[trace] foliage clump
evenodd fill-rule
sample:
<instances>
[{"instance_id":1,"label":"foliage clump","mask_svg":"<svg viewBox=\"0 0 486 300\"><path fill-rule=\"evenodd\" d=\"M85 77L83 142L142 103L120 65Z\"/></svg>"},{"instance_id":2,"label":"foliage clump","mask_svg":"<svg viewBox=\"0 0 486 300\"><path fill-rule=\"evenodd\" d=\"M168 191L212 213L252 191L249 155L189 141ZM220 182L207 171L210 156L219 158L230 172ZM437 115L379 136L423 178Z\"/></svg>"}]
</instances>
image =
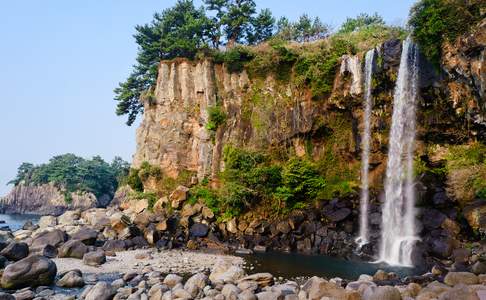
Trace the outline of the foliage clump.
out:
<instances>
[{"instance_id":1,"label":"foliage clump","mask_svg":"<svg viewBox=\"0 0 486 300\"><path fill-rule=\"evenodd\" d=\"M70 194L74 192L87 192L92 193L96 196L108 195L112 197L119 184L129 172L129 164L118 157L110 164L106 162L100 157L96 156L91 159L85 159L72 154L66 154L52 157L47 164L34 165L30 163L22 163L18 169L17 177L8 183L16 185L20 184L33 185L52 184L65 192L65 199L68 203L72 199Z\"/></svg>"},{"instance_id":2,"label":"foliage clump","mask_svg":"<svg viewBox=\"0 0 486 300\"><path fill-rule=\"evenodd\" d=\"M486 8L486 3L482 0L470 0L466 1L460 0L421 0L412 7L410 14L409 24L413 30L413 36L420 46L421 50L432 63L439 66L442 55L442 47L446 41L452 42L459 36L467 32L482 19L481 10Z\"/></svg>"},{"instance_id":3,"label":"foliage clump","mask_svg":"<svg viewBox=\"0 0 486 300\"><path fill-rule=\"evenodd\" d=\"M449 190L460 203L465 204L477 198L486 199L486 145L479 142L477 142L470 145L460 145L450 147L446 159L446 169L448 173L448 180Z\"/></svg>"}]
</instances>

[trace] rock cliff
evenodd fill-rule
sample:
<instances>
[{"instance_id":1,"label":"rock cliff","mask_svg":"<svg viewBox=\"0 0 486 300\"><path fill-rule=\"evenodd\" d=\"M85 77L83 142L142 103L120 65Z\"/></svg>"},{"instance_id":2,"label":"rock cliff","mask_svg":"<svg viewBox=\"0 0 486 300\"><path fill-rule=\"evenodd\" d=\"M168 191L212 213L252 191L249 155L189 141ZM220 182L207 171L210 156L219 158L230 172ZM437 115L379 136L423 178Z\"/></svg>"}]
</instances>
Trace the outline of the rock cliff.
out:
<instances>
[{"instance_id":1,"label":"rock cliff","mask_svg":"<svg viewBox=\"0 0 486 300\"><path fill-rule=\"evenodd\" d=\"M38 186L27 186L20 184L12 189L12 191L6 196L0 200L0 212L9 214L16 213L42 215L59 215L68 210L81 209L83 210L97 206L98 202L95 196L89 193L71 193L72 199L71 203L66 203L64 194L59 189L52 185L47 184Z\"/></svg>"}]
</instances>

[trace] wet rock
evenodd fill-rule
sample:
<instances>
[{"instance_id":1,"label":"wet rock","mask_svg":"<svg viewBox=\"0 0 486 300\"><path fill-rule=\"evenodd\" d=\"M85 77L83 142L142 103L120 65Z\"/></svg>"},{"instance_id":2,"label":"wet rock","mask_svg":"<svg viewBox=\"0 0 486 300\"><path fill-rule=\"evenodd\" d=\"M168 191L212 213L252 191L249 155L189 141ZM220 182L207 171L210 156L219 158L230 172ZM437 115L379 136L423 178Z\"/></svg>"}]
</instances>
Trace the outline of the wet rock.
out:
<instances>
[{"instance_id":1,"label":"wet rock","mask_svg":"<svg viewBox=\"0 0 486 300\"><path fill-rule=\"evenodd\" d=\"M383 58L384 68L387 69L391 68L395 68L399 66L402 46L402 42L398 39L392 39L385 41L383 45Z\"/></svg>"},{"instance_id":2,"label":"wet rock","mask_svg":"<svg viewBox=\"0 0 486 300\"><path fill-rule=\"evenodd\" d=\"M325 213L326 218L330 220L332 222L338 222L343 220L348 217L351 213L351 210L348 208L343 208L327 213Z\"/></svg>"},{"instance_id":3,"label":"wet rock","mask_svg":"<svg viewBox=\"0 0 486 300\"><path fill-rule=\"evenodd\" d=\"M97 266L101 265L106 262L106 256L104 251L99 249L99 250L91 252L86 253L83 257L83 263L90 266Z\"/></svg>"},{"instance_id":4,"label":"wet rock","mask_svg":"<svg viewBox=\"0 0 486 300\"><path fill-rule=\"evenodd\" d=\"M90 228L84 227L83 227L71 235L71 238L82 242L86 245L94 245L97 239L98 235L98 231L95 230Z\"/></svg>"},{"instance_id":5,"label":"wet rock","mask_svg":"<svg viewBox=\"0 0 486 300\"><path fill-rule=\"evenodd\" d=\"M449 272L444 279L444 283L450 286L454 286L458 284L462 284L471 285L479 283L478 278L475 274L466 272Z\"/></svg>"},{"instance_id":6,"label":"wet rock","mask_svg":"<svg viewBox=\"0 0 486 300\"><path fill-rule=\"evenodd\" d=\"M422 223L424 227L428 230L431 230L439 228L442 224L446 218L446 215L445 215L438 210L434 209L424 209L422 217Z\"/></svg>"},{"instance_id":7,"label":"wet rock","mask_svg":"<svg viewBox=\"0 0 486 300\"><path fill-rule=\"evenodd\" d=\"M192 225L190 229L190 235L194 237L206 237L208 233L208 226L205 224L200 223L196 223Z\"/></svg>"},{"instance_id":8,"label":"wet rock","mask_svg":"<svg viewBox=\"0 0 486 300\"><path fill-rule=\"evenodd\" d=\"M39 227L39 225L35 224L30 220L29 220L25 222L22 227L23 230L33 231L38 229Z\"/></svg>"},{"instance_id":9,"label":"wet rock","mask_svg":"<svg viewBox=\"0 0 486 300\"><path fill-rule=\"evenodd\" d=\"M37 255L32 255L7 266L4 271L1 280L1 286L6 289L16 289L28 286L34 286L48 285L52 284L57 273L57 268L54 262L48 258Z\"/></svg>"},{"instance_id":10,"label":"wet rock","mask_svg":"<svg viewBox=\"0 0 486 300\"><path fill-rule=\"evenodd\" d=\"M16 298L10 294L2 292L0 292L0 300L16 300Z\"/></svg>"},{"instance_id":11,"label":"wet rock","mask_svg":"<svg viewBox=\"0 0 486 300\"><path fill-rule=\"evenodd\" d=\"M108 300L112 298L115 294L114 290L110 284L106 282L98 282L97 284L92 287L86 295L85 300Z\"/></svg>"},{"instance_id":12,"label":"wet rock","mask_svg":"<svg viewBox=\"0 0 486 300\"><path fill-rule=\"evenodd\" d=\"M27 288L25 289L19 290L15 293L13 295L15 298L15 300L30 300L34 298L35 296L34 292L31 290Z\"/></svg>"},{"instance_id":13,"label":"wet rock","mask_svg":"<svg viewBox=\"0 0 486 300\"><path fill-rule=\"evenodd\" d=\"M57 282L56 285L60 287L70 288L79 287L83 287L85 283L82 276L82 272L81 271L76 269L76 270L69 271L62 276Z\"/></svg>"},{"instance_id":14,"label":"wet rock","mask_svg":"<svg viewBox=\"0 0 486 300\"><path fill-rule=\"evenodd\" d=\"M84 255L88 252L88 248L85 244L78 240L70 240L61 246L58 251L58 255L62 258L65 257L70 258L68 257L82 259Z\"/></svg>"},{"instance_id":15,"label":"wet rock","mask_svg":"<svg viewBox=\"0 0 486 300\"><path fill-rule=\"evenodd\" d=\"M3 256L9 260L14 261L18 261L28 256L29 252L29 248L27 244L22 242L21 243L13 242L12 242L0 252L0 255Z\"/></svg>"}]
</instances>

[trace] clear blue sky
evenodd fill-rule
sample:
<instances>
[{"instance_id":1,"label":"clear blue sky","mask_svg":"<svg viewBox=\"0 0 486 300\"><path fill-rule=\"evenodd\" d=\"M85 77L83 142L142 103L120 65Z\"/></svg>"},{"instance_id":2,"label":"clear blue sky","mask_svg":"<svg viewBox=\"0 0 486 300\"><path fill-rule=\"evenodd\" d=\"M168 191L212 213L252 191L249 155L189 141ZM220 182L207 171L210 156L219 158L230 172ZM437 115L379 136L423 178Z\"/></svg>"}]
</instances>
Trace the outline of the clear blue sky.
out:
<instances>
[{"instance_id":1,"label":"clear blue sky","mask_svg":"<svg viewBox=\"0 0 486 300\"><path fill-rule=\"evenodd\" d=\"M125 118L114 115L113 88L127 76L134 61L137 49L132 37L135 25L149 22L154 13L174 4L175 0L4 0L0 4L0 196L9 190L5 183L15 176L18 165L22 162L43 163L54 155L71 152L84 157L100 155L108 161L118 155L129 161L135 149L135 127L124 126ZM369 0L256 0L261 8L269 7L277 17L284 15L293 19L306 12L336 27L344 21L347 16L354 16L362 12L381 14L388 23L403 24L414 0Z\"/></svg>"}]
</instances>

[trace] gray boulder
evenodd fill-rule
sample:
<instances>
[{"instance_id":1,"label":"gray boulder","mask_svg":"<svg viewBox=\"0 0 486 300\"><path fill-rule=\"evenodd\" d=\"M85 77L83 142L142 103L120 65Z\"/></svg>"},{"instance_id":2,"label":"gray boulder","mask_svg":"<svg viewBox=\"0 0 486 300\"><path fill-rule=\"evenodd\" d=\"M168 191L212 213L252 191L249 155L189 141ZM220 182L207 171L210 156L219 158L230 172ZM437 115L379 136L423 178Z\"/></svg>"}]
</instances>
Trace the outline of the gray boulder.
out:
<instances>
[{"instance_id":1,"label":"gray boulder","mask_svg":"<svg viewBox=\"0 0 486 300\"><path fill-rule=\"evenodd\" d=\"M58 247L62 244L67 240L67 236L66 233L58 229L54 229L56 230L48 231L44 231L38 234L33 240L31 245L31 249L36 249L44 247L47 245L52 245L50 246Z\"/></svg>"},{"instance_id":2,"label":"gray boulder","mask_svg":"<svg viewBox=\"0 0 486 300\"><path fill-rule=\"evenodd\" d=\"M87 245L94 245L97 239L98 235L98 231L97 231L93 229L84 227L72 234L70 238L75 239L80 241Z\"/></svg>"},{"instance_id":3,"label":"gray boulder","mask_svg":"<svg viewBox=\"0 0 486 300\"><path fill-rule=\"evenodd\" d=\"M29 286L34 287L43 285L46 286L53 283L57 272L56 264L51 260L45 257L37 255L33 255L7 266L4 271L1 280L1 286L6 289L16 289Z\"/></svg>"},{"instance_id":4,"label":"gray boulder","mask_svg":"<svg viewBox=\"0 0 486 300\"><path fill-rule=\"evenodd\" d=\"M88 248L85 244L78 240L70 240L61 246L58 251L58 256L62 258L64 257L68 257L82 259L84 255L88 252Z\"/></svg>"},{"instance_id":5,"label":"gray boulder","mask_svg":"<svg viewBox=\"0 0 486 300\"><path fill-rule=\"evenodd\" d=\"M115 294L116 292L109 283L105 282L98 282L97 284L92 287L86 295L84 300L108 300L112 298Z\"/></svg>"},{"instance_id":6,"label":"gray boulder","mask_svg":"<svg viewBox=\"0 0 486 300\"><path fill-rule=\"evenodd\" d=\"M78 287L82 287L86 284L85 283L82 276L82 272L80 270L76 269L76 270L69 271L62 276L57 282L56 285L60 287L71 288Z\"/></svg>"},{"instance_id":7,"label":"gray boulder","mask_svg":"<svg viewBox=\"0 0 486 300\"><path fill-rule=\"evenodd\" d=\"M94 266L98 266L106 262L106 258L105 254L103 250L99 250L95 251L86 253L83 257L83 263L87 265Z\"/></svg>"},{"instance_id":8,"label":"gray boulder","mask_svg":"<svg viewBox=\"0 0 486 300\"><path fill-rule=\"evenodd\" d=\"M18 261L28 256L29 252L29 248L27 244L22 242L21 243L13 242L12 242L5 248L0 252L0 256L1 255L12 261Z\"/></svg>"},{"instance_id":9,"label":"gray boulder","mask_svg":"<svg viewBox=\"0 0 486 300\"><path fill-rule=\"evenodd\" d=\"M0 292L0 300L16 300L16 298L10 294L2 292Z\"/></svg>"}]
</instances>

